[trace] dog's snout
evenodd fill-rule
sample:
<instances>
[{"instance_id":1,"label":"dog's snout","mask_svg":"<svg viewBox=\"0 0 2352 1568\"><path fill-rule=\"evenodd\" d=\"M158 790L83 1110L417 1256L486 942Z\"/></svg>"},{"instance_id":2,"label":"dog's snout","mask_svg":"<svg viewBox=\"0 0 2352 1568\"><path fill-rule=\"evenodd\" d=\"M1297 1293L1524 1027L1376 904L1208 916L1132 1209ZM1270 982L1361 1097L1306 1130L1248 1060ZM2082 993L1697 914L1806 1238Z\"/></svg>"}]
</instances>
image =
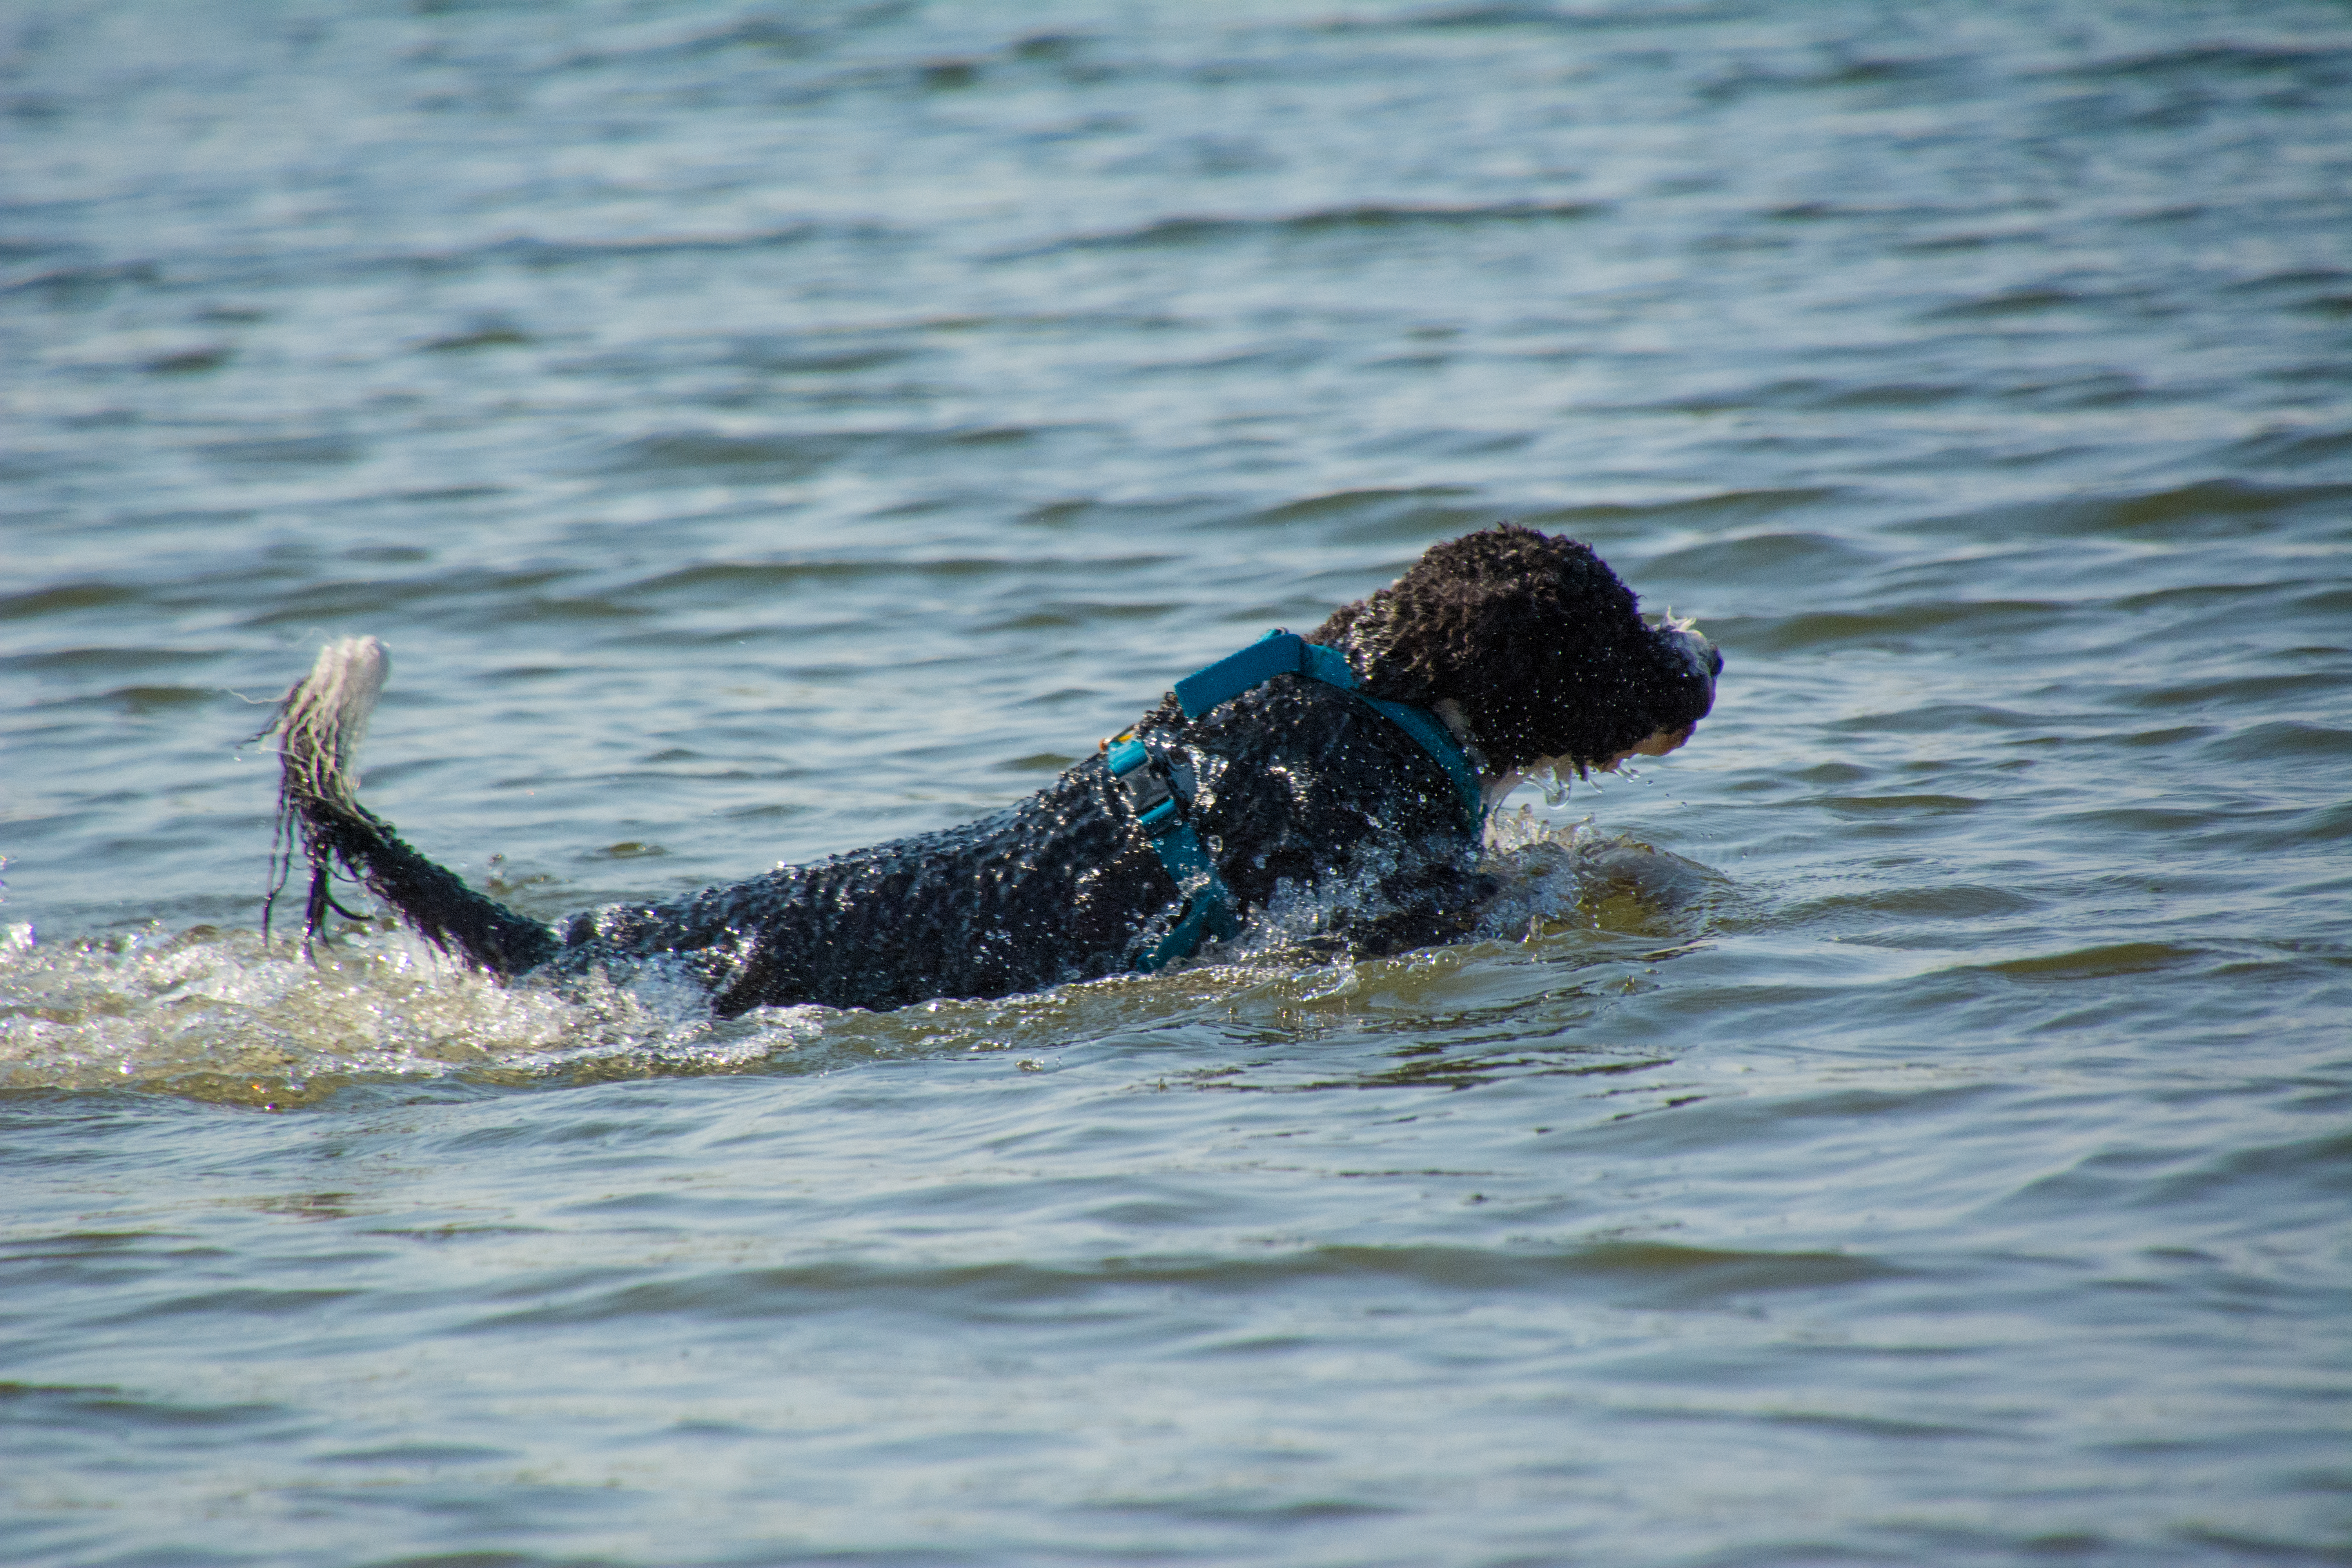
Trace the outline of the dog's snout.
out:
<instances>
[{"instance_id":1,"label":"dog's snout","mask_svg":"<svg viewBox=\"0 0 2352 1568\"><path fill-rule=\"evenodd\" d=\"M1723 667L1722 655L1713 641L1689 624L1669 624L1663 634L1676 645L1689 668L1711 683L1719 676Z\"/></svg>"}]
</instances>

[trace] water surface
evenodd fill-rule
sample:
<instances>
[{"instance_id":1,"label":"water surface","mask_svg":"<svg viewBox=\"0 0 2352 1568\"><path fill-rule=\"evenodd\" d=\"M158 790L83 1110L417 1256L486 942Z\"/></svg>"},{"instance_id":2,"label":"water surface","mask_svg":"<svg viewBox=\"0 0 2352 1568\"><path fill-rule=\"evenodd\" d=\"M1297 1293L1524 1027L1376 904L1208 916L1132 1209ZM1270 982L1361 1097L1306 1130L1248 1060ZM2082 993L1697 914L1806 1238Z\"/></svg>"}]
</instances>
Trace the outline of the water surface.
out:
<instances>
[{"instance_id":1,"label":"water surface","mask_svg":"<svg viewBox=\"0 0 2352 1568\"><path fill-rule=\"evenodd\" d=\"M2338 5L1083 6L121 4L16 6L0 23L0 1430L9 1559L28 1563L1640 1563L2342 1562L2352 1544L2352 23ZM1281 958L880 1016L793 1010L725 1024L659 988L498 991L396 933L355 927L306 958L260 941L272 759L246 738L325 637L373 633L394 650L365 797L417 844L536 914L656 896L969 818L1034 790L1197 665L1383 584L1433 541L1507 517L1591 541L1655 609L1697 616L1728 659L1717 711L1685 752L1506 826L1515 919L1480 943L1347 966Z\"/></svg>"}]
</instances>

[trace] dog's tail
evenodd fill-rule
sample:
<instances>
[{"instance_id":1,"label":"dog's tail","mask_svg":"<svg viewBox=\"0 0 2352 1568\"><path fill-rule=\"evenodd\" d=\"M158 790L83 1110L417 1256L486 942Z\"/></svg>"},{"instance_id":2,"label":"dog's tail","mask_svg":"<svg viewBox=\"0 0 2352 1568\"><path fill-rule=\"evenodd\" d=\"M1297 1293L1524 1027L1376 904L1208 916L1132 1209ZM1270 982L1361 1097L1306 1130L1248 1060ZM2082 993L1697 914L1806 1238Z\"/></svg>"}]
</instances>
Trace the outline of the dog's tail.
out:
<instances>
[{"instance_id":1,"label":"dog's tail","mask_svg":"<svg viewBox=\"0 0 2352 1568\"><path fill-rule=\"evenodd\" d=\"M289 692L263 733L279 736L281 767L277 848L263 932L267 938L270 907L289 878L298 851L310 863L310 879L305 908L306 937L315 937L331 910L351 916L332 897L331 874L338 863L436 945L503 978L517 975L542 963L559 945L548 927L500 906L411 848L383 822L357 803L354 758L389 671L388 653L374 637L348 637L323 647L310 674Z\"/></svg>"}]
</instances>

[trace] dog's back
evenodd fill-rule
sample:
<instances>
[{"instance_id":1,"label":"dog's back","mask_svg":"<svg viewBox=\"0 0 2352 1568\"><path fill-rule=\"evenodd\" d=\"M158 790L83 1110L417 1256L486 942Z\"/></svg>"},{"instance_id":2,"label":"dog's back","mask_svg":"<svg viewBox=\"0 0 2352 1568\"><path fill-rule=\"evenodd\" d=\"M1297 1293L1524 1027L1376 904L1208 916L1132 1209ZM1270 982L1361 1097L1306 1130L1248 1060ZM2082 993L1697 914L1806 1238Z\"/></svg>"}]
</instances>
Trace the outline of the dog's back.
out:
<instances>
[{"instance_id":1,"label":"dog's back","mask_svg":"<svg viewBox=\"0 0 2352 1568\"><path fill-rule=\"evenodd\" d=\"M1129 971L1173 921L1179 904L1170 876L1136 827L1124 797L1099 755L1075 765L1045 791L971 825L889 842L659 904L611 906L568 921L556 966L569 972L655 960L680 963L714 993L721 1016L760 1006L809 1003L883 1009L939 996L991 997ZM1193 820L1244 916L1268 904L1281 888L1371 872L1388 885L1369 891L1389 947L1451 935L1477 889L1466 872L1470 842L1445 774L1392 725L1334 688L1286 676L1192 722L1167 706L1139 725L1192 780ZM1360 849L1378 850L1378 866L1363 865Z\"/></svg>"}]
</instances>

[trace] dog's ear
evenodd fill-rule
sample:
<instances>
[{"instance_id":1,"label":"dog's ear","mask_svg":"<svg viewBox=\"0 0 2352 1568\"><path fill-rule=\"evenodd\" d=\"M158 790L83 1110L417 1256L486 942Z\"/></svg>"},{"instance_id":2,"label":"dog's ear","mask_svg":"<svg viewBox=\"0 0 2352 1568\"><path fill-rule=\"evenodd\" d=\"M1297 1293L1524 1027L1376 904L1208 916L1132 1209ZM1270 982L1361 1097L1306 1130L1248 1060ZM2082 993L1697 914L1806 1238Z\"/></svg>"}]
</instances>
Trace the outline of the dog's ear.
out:
<instances>
[{"instance_id":1,"label":"dog's ear","mask_svg":"<svg viewBox=\"0 0 2352 1568\"><path fill-rule=\"evenodd\" d=\"M1460 706L1489 770L1515 772L1540 758L1564 755L1580 763L1601 763L1648 738L1657 729L1696 721L1696 713L1674 717L1692 705L1686 661L1641 621L1636 597L1587 544L1506 523L1434 545L1392 585L1329 616L1312 639L1346 648L1374 696L1427 706L1449 699Z\"/></svg>"}]
</instances>

